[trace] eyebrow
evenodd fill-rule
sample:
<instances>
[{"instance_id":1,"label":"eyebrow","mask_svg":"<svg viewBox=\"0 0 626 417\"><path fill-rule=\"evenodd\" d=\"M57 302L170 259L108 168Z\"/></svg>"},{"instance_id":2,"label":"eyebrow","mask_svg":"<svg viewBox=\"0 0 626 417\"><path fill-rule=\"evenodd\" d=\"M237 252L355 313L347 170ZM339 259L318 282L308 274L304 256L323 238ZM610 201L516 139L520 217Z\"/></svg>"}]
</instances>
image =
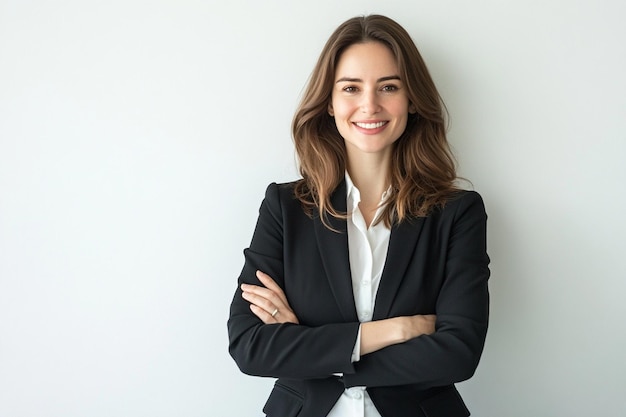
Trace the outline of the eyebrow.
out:
<instances>
[{"instance_id":1,"label":"eyebrow","mask_svg":"<svg viewBox=\"0 0 626 417\"><path fill-rule=\"evenodd\" d=\"M345 82L363 82L363 80L358 78L342 77L336 81L336 83ZM401 80L401 78L397 75L390 75L392 76L387 76L379 78L376 82L382 82L392 80Z\"/></svg>"}]
</instances>

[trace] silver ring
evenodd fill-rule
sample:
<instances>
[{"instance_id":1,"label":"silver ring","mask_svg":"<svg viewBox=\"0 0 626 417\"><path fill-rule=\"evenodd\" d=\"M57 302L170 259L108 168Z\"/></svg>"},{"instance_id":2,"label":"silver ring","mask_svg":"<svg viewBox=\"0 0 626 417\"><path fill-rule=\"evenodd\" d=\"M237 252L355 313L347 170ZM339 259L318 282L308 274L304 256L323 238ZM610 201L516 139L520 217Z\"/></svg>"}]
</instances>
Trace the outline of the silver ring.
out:
<instances>
[{"instance_id":1,"label":"silver ring","mask_svg":"<svg viewBox=\"0 0 626 417\"><path fill-rule=\"evenodd\" d=\"M279 310L278 309L277 307L271 314L272 317L275 317L277 314Z\"/></svg>"}]
</instances>

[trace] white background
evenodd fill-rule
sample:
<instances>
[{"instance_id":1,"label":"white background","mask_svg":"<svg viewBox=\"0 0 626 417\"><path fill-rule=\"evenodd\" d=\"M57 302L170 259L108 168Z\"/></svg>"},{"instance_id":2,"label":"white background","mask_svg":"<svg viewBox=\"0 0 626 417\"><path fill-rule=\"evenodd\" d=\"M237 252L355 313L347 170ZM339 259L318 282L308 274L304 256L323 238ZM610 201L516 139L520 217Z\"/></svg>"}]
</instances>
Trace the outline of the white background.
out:
<instances>
[{"instance_id":1,"label":"white background","mask_svg":"<svg viewBox=\"0 0 626 417\"><path fill-rule=\"evenodd\" d=\"M475 416L496 417L626 415L626 220L626 113L626 3L617 0L467 1L264 1L10 1L0 0L0 416L107 416L258 416L273 381L241 375L227 352L226 320L231 297L267 183L297 178L289 126L298 98L325 40L339 23L355 15L376 12L395 18L410 32L427 62L451 114L449 137L459 161L460 171L485 198L489 215L489 251L492 258L492 319L484 355L475 377L458 386Z\"/></svg>"}]
</instances>

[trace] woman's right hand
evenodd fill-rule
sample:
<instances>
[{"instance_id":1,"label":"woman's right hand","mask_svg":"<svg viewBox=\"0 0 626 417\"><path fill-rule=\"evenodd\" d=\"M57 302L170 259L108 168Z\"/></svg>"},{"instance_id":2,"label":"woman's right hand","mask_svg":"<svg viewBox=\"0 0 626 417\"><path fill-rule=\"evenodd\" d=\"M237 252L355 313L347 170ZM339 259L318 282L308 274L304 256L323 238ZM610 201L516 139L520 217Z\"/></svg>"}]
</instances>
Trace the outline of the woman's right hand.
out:
<instances>
[{"instance_id":1,"label":"woman's right hand","mask_svg":"<svg viewBox=\"0 0 626 417\"><path fill-rule=\"evenodd\" d=\"M400 320L401 324L402 337L403 341L407 341L413 338L423 335L429 335L435 332L436 315L416 315L412 316L409 316L394 318L396 320Z\"/></svg>"},{"instance_id":2,"label":"woman's right hand","mask_svg":"<svg viewBox=\"0 0 626 417\"><path fill-rule=\"evenodd\" d=\"M435 332L436 315L415 315L413 316L404 316L363 323L361 325L361 333L360 354L365 355L395 344L402 343L422 335L428 335Z\"/></svg>"}]
</instances>

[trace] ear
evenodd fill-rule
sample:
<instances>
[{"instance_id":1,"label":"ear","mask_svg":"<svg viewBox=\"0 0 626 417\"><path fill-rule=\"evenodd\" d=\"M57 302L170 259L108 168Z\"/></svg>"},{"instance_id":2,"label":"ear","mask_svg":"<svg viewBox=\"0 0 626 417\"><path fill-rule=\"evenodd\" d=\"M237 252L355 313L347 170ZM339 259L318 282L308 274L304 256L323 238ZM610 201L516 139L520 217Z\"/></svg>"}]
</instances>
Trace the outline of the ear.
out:
<instances>
[{"instance_id":1,"label":"ear","mask_svg":"<svg viewBox=\"0 0 626 417\"><path fill-rule=\"evenodd\" d=\"M414 104L410 103L408 109L408 111L411 115L412 114L418 113L417 112L416 108Z\"/></svg>"},{"instance_id":2,"label":"ear","mask_svg":"<svg viewBox=\"0 0 626 417\"><path fill-rule=\"evenodd\" d=\"M328 105L328 106L327 110L329 115L332 117L334 117L334 112L332 104L332 101L330 101Z\"/></svg>"}]
</instances>

